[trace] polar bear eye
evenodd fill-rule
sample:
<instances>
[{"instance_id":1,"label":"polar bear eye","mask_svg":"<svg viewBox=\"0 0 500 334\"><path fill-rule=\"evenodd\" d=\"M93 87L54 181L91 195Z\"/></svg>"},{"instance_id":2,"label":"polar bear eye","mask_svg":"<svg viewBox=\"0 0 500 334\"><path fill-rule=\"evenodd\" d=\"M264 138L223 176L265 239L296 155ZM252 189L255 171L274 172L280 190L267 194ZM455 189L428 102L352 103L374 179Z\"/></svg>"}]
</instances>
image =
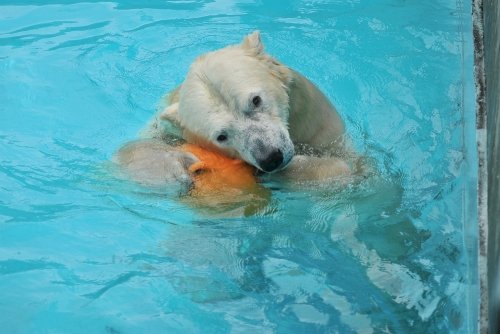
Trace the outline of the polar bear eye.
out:
<instances>
[{"instance_id":1,"label":"polar bear eye","mask_svg":"<svg viewBox=\"0 0 500 334\"><path fill-rule=\"evenodd\" d=\"M258 107L262 104L262 100L260 96L257 95L252 98L252 103L254 107Z\"/></svg>"},{"instance_id":2,"label":"polar bear eye","mask_svg":"<svg viewBox=\"0 0 500 334\"><path fill-rule=\"evenodd\" d=\"M217 138L217 141L221 143L227 141L228 138L226 134L219 134Z\"/></svg>"}]
</instances>

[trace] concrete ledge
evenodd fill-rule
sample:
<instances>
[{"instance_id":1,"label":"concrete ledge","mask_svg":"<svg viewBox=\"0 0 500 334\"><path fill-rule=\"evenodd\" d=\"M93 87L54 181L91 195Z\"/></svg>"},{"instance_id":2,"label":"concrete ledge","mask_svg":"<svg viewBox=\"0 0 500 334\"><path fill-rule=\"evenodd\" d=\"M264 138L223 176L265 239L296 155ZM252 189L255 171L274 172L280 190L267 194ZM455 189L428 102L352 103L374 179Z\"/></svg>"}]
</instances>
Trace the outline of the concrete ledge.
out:
<instances>
[{"instance_id":1,"label":"concrete ledge","mask_svg":"<svg viewBox=\"0 0 500 334\"><path fill-rule=\"evenodd\" d=\"M500 61L500 6L497 0L473 0L475 61L476 95L476 104L477 108L476 119L479 165L478 203L480 242L479 251L479 272L481 288L480 333L500 333L500 184L500 109L500 79L499 75Z\"/></svg>"},{"instance_id":2,"label":"concrete ledge","mask_svg":"<svg viewBox=\"0 0 500 334\"><path fill-rule=\"evenodd\" d=\"M483 0L484 24L484 59L486 87L487 139L488 200L487 204L488 212L488 255L489 333L500 333L500 225L500 189L499 185L500 175L500 115L500 79L499 75L500 61L500 6L497 0Z\"/></svg>"}]
</instances>

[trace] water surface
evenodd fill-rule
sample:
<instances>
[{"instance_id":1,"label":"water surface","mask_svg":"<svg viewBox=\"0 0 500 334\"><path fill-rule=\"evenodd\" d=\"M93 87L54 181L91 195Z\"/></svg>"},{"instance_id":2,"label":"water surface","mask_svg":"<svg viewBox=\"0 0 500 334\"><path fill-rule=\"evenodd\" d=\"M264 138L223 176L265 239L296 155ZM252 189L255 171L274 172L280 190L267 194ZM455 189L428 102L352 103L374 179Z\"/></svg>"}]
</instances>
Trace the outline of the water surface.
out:
<instances>
[{"instance_id":1,"label":"water surface","mask_svg":"<svg viewBox=\"0 0 500 334\"><path fill-rule=\"evenodd\" d=\"M429 1L374 0L331 1L247 1L85 2L61 1L3 1L0 7L0 327L7 333L399 333L473 333L476 329L477 312L475 183L476 179L470 22L470 4L452 0ZM282 184L265 184L273 192L269 206L251 217L212 218L171 197L113 178L105 164L119 146L135 137L154 112L162 95L182 82L190 63L200 54L235 43L255 29L260 29L268 52L314 81L337 107L358 151L374 159L379 175L346 186L293 188Z\"/></svg>"}]
</instances>

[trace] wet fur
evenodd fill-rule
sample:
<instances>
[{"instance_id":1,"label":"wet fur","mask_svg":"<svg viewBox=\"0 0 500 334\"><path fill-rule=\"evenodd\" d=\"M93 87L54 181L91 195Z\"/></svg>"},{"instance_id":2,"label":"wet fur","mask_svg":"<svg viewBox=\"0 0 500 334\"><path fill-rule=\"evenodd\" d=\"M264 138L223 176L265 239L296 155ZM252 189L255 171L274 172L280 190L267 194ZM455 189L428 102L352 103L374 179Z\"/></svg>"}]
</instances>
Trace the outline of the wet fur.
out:
<instances>
[{"instance_id":1,"label":"wet fur","mask_svg":"<svg viewBox=\"0 0 500 334\"><path fill-rule=\"evenodd\" d=\"M162 169L159 173L166 180L184 180L178 169L193 157L179 157L175 146L185 142L220 152L230 157L239 158L258 168L263 155L278 149L284 153L283 163L274 174L289 180L329 179L351 173L351 168L343 158L346 152L352 152L346 144L344 125L335 108L318 88L302 75L279 62L265 52L259 32L254 32L244 38L242 42L201 56L194 61L183 83L169 94L164 107L149 123L142 132L142 137L165 142L168 146L149 148L146 153L130 150L119 150L118 161L126 161L134 167L133 174L141 164L148 165L148 156L161 155L177 161L171 161L175 166L176 177L170 177L164 159L161 164ZM249 102L256 94L262 98L262 106L258 110ZM227 134L229 139L222 144L215 139L221 133ZM176 150L176 154L164 154L163 150ZM137 150L144 150L144 143L137 146ZM189 167L183 171L189 178ZM154 168L148 167L149 172L154 173Z\"/></svg>"}]
</instances>

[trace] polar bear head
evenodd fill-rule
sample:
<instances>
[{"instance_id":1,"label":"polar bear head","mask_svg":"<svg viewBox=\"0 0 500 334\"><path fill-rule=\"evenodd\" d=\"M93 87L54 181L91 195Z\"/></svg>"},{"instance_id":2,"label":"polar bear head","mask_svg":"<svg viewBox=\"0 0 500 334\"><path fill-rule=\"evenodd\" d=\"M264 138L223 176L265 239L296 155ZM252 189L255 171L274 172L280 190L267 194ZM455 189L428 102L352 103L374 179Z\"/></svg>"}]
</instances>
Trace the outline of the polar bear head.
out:
<instances>
[{"instance_id":1,"label":"polar bear head","mask_svg":"<svg viewBox=\"0 0 500 334\"><path fill-rule=\"evenodd\" d=\"M294 156L294 147L288 131L289 107L288 87L292 79L292 71L265 53L258 30L245 37L242 42L201 56L193 63L179 92L178 119L187 140L205 146L214 147L230 156L239 158L265 172L272 172L284 168Z\"/></svg>"}]
</instances>

